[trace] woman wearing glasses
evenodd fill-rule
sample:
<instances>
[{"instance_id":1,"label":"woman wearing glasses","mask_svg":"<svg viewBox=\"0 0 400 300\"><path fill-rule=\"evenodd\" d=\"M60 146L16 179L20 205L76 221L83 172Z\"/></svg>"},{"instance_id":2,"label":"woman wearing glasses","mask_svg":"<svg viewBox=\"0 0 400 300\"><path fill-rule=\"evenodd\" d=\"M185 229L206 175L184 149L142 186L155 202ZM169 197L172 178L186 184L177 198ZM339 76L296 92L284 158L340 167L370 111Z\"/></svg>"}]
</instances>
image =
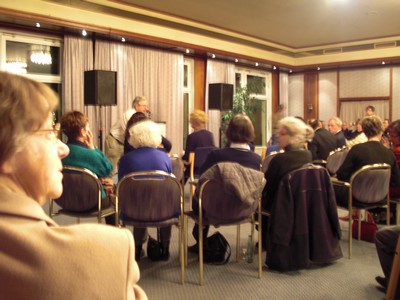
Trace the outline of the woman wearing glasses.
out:
<instances>
[{"instance_id":1,"label":"woman wearing glasses","mask_svg":"<svg viewBox=\"0 0 400 300\"><path fill-rule=\"evenodd\" d=\"M139 279L139 270L134 258L134 242L128 230L95 224L86 224L64 227L60 227L44 212L42 207L49 198L58 198L62 192L62 159L68 155L70 149L57 138L53 129L51 112L56 109L58 98L50 88L42 84L21 76L0 72L0 241L0 276L1 280L0 299L147 299L143 290L135 284Z\"/></svg>"}]
</instances>

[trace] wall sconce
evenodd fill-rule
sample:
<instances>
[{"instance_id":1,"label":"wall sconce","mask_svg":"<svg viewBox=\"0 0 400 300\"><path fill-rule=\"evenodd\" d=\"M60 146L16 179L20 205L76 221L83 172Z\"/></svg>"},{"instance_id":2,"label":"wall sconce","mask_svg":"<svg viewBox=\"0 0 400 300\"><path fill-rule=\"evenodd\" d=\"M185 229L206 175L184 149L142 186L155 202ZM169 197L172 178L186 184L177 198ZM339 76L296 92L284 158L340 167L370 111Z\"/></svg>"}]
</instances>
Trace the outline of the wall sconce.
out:
<instances>
[{"instance_id":1,"label":"wall sconce","mask_svg":"<svg viewBox=\"0 0 400 300\"><path fill-rule=\"evenodd\" d=\"M307 106L308 112L312 112L313 110L313 105L311 104L307 104Z\"/></svg>"}]
</instances>

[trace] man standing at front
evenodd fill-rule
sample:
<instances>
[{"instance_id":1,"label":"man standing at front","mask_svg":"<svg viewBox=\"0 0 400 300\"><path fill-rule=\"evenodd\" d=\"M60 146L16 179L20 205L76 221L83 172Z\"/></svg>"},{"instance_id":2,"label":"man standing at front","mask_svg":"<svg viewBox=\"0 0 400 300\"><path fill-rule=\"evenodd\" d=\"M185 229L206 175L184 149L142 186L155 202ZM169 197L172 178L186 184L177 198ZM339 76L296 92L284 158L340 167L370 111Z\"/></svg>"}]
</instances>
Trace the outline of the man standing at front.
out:
<instances>
[{"instance_id":1,"label":"man standing at front","mask_svg":"<svg viewBox=\"0 0 400 300\"><path fill-rule=\"evenodd\" d=\"M113 165L115 173L119 159L123 155L124 151L124 143L126 126L128 121L133 114L136 112L150 113L147 100L144 96L136 96L132 102L132 108L126 111L119 120L116 121L111 128L110 133L105 140L105 154L110 161Z\"/></svg>"}]
</instances>

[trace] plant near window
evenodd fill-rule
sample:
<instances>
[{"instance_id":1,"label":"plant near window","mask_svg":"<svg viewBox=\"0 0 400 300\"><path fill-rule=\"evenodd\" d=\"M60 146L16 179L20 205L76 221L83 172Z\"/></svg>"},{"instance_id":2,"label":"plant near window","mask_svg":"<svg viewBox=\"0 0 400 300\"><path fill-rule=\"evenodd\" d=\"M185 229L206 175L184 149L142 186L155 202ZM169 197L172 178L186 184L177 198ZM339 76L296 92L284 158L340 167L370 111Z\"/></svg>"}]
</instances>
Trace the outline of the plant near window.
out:
<instances>
[{"instance_id":1,"label":"plant near window","mask_svg":"<svg viewBox=\"0 0 400 300\"><path fill-rule=\"evenodd\" d=\"M225 132L228 126L230 120L234 115L238 114L242 114L247 115L254 124L256 120L255 119L255 112L261 110L262 108L260 101L258 101L254 95L260 94L262 91L265 85L263 81L257 79L259 78L255 78L248 83L246 87L237 87L233 99L233 109L225 111L221 114L221 123L222 145L227 146L227 139L225 136Z\"/></svg>"}]
</instances>

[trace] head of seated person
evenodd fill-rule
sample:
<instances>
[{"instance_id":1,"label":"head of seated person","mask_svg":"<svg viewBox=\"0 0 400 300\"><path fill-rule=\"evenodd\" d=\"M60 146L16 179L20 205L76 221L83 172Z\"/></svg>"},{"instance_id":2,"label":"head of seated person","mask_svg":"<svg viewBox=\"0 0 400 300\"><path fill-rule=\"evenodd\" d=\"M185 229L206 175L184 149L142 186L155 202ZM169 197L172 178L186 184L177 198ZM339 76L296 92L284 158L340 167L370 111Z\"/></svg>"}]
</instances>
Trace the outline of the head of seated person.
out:
<instances>
[{"instance_id":1,"label":"head of seated person","mask_svg":"<svg viewBox=\"0 0 400 300\"><path fill-rule=\"evenodd\" d=\"M377 138L380 140L382 134L384 130L382 121L379 117L375 115L371 115L371 116L364 117L361 122L361 124L362 130L369 140Z\"/></svg>"},{"instance_id":2,"label":"head of seated person","mask_svg":"<svg viewBox=\"0 0 400 300\"><path fill-rule=\"evenodd\" d=\"M61 119L61 129L63 133L67 136L68 142L74 142L79 141L85 143L90 138L89 136L90 127L88 119L86 115L81 112L77 111L71 111L63 115Z\"/></svg>"},{"instance_id":3,"label":"head of seated person","mask_svg":"<svg viewBox=\"0 0 400 300\"><path fill-rule=\"evenodd\" d=\"M135 149L128 143L130 135L129 131L131 128L131 127L140 122L146 120L148 120L148 118L145 113L141 112L135 112L128 121L126 127L125 133L124 148L124 154L133 150Z\"/></svg>"},{"instance_id":4,"label":"head of seated person","mask_svg":"<svg viewBox=\"0 0 400 300\"><path fill-rule=\"evenodd\" d=\"M388 127L389 137L390 135L390 141L394 149L400 147L400 119L393 121ZM400 152L400 149L397 150Z\"/></svg>"},{"instance_id":5,"label":"head of seated person","mask_svg":"<svg viewBox=\"0 0 400 300\"><path fill-rule=\"evenodd\" d=\"M304 149L307 142L311 141L314 135L314 131L311 127L301 120L295 117L285 117L279 121L278 126L278 132L277 139L281 149L287 150Z\"/></svg>"},{"instance_id":6,"label":"head of seated person","mask_svg":"<svg viewBox=\"0 0 400 300\"><path fill-rule=\"evenodd\" d=\"M204 111L200 110L196 110L190 114L189 120L190 124L194 131L197 131L202 130L206 128L207 116Z\"/></svg>"},{"instance_id":7,"label":"head of seated person","mask_svg":"<svg viewBox=\"0 0 400 300\"><path fill-rule=\"evenodd\" d=\"M160 146L162 139L159 126L151 120L148 120L137 123L128 130L130 135L128 141L131 146L135 149L145 147L156 148Z\"/></svg>"},{"instance_id":8,"label":"head of seated person","mask_svg":"<svg viewBox=\"0 0 400 300\"><path fill-rule=\"evenodd\" d=\"M238 114L233 116L228 125L226 132L226 136L230 144L248 144L253 142L255 135L254 128L252 123L248 116L242 114Z\"/></svg>"}]
</instances>

